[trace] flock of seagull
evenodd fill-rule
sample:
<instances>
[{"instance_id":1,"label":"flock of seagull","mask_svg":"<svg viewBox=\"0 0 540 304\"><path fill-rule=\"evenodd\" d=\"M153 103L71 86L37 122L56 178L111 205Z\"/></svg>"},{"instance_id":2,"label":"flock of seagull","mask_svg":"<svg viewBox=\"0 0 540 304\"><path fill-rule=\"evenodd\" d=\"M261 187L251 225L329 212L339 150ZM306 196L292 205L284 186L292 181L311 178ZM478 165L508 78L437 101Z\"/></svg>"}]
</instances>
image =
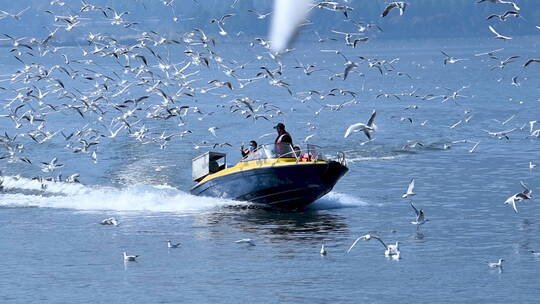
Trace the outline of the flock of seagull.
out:
<instances>
[{"instance_id":1,"label":"flock of seagull","mask_svg":"<svg viewBox=\"0 0 540 304\"><path fill-rule=\"evenodd\" d=\"M113 7L93 5L90 0L81 0L80 5L54 0L44 12L50 16L52 30L42 37L16 37L5 32L0 39L9 45L9 52L20 65L15 72L0 75L0 90L5 96L0 119L12 122L11 129L0 136L1 160L33 166L50 176L36 176L45 191L47 182L79 182L79 172L66 177L51 175L65 166L55 157L48 161L36 161L25 154L25 147L31 144L44 147L51 142L61 143L70 152L84 156L96 164L106 143L122 136L143 145L153 145L165 150L173 140L189 138L196 132L195 128L188 129L188 118L193 117L199 122L221 111L252 121L279 119L287 111L276 104L234 92L261 82L284 91L301 103L315 103L320 107L315 116L324 111L339 111L358 103L357 91L339 88L298 92L286 80L286 74L300 70L306 76L329 72L328 81L340 80L343 84L354 75L365 78L367 74L359 72L362 66L381 75L393 74L413 80L411 75L396 70L400 58L382 59L359 56L349 59L342 50L322 49L323 53L334 54L343 65L338 72L297 61L297 66L285 66L281 54L271 51L271 41L260 37L253 39L249 45L258 55L242 62L224 58L221 53L218 37L233 36L228 30L228 22L238 14L228 13L210 20L217 34L198 28L180 34L168 35L139 28L139 22L130 19L129 11L118 11ZM352 28L351 32L331 30L329 38L314 32L320 44L343 41L345 49L356 49L371 39L369 32L383 32L377 24L355 20L352 16L353 8L347 5L348 1L318 1L310 7L344 15ZM80 55L63 51L66 47L59 45L60 35L85 28L92 18L110 24L112 29L133 30L133 42L125 41L106 33L88 32L84 38L85 46L79 46ZM445 94L411 92L395 93L381 92L376 97L400 100L405 96L427 101L456 102L466 96L461 94L468 86L457 89L445 88ZM348 138L361 131L368 139L363 144L374 141L376 109L366 123L356 122L345 128L344 138ZM491 14L485 19L506 22L521 15L521 8L515 2L498 0L478 0L478 5L487 2L513 8L501 14ZM368 234L358 237L346 252L350 251L361 241L377 240L385 248L384 255L393 259L400 259L399 241L388 245L378 236ZM219 140L219 125L207 128L208 140L192 143L194 149L233 146ZM57 119L59 113L77 118L84 122L83 127L54 130L48 129L48 122ZM474 55L489 58L496 63L492 68L502 70L521 57L516 55L501 60L498 54L503 48ZM382 11L381 18L394 14L406 19L408 3L403 1L390 2ZM208 93L230 101L216 105L216 109L206 109L196 104L196 98ZM523 190L505 200L517 212L517 203L532 199L532 190L522 182ZM11 19L15 22L23 22L29 7L16 12L0 11L0 21ZM153 126L158 122L172 121L181 131L169 134ZM410 202L416 218L411 223L418 227L428 222L423 211ZM443 65L458 64L470 58L458 58L441 49ZM518 127L500 131L483 130L489 135L499 139L507 139ZM168 48L184 47L182 61L172 60ZM534 128L538 121L528 121L529 137L540 137L540 129ZM490 24L487 29L499 40L512 40L510 36L501 34ZM262 21L273 13L248 10L252 17ZM173 22L181 22L174 11L175 0L159 2L173 11ZM474 116L466 111L467 116L448 127L452 129L469 122ZM414 197L415 180L412 179L402 198ZM199 77L212 68L218 78L207 80ZM102 220L101 224L119 226L118 220L113 217ZM530 58L521 67L526 69L537 63L540 59ZM424 146L419 142L407 142L402 149ZM330 98L351 98L336 104L327 103ZM124 254L124 261L135 261L138 256ZM394 117L403 122L413 123L412 117ZM490 263L489 267L502 268L503 258L497 263ZM236 241L256 246L251 238ZM480 142L464 141L475 144L468 152L475 152ZM516 75L512 80L512 86L521 86ZM178 248L181 244L173 244L169 239L167 248ZM320 252L323 256L328 254L323 243ZM412 104L403 111L413 110L418 107ZM305 125L311 130L317 128L310 122ZM303 141L307 142L316 134L310 134ZM529 170L537 167L531 160ZM286 49L284 53L293 54L293 49ZM513 117L500 123L506 125ZM239 0L230 4L233 9ZM271 64L259 64L263 60Z\"/></svg>"}]
</instances>

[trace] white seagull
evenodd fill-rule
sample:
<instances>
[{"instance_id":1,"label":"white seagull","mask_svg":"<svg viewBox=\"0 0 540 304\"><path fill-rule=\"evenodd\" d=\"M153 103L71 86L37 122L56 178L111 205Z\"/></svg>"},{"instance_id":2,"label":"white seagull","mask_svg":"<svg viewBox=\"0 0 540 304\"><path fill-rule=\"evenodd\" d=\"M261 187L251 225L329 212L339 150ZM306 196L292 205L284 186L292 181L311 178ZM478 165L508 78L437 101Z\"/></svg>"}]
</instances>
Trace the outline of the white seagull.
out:
<instances>
[{"instance_id":1,"label":"white seagull","mask_svg":"<svg viewBox=\"0 0 540 304\"><path fill-rule=\"evenodd\" d=\"M402 16L405 10L408 3L401 1L395 1L397 2L392 2L387 5L381 15L381 17L383 17L387 16L392 9L397 8L399 9L399 13L401 17Z\"/></svg>"},{"instance_id":2,"label":"white seagull","mask_svg":"<svg viewBox=\"0 0 540 304\"><path fill-rule=\"evenodd\" d=\"M100 222L101 225L109 225L118 226L119 224L116 218L112 217L105 219Z\"/></svg>"},{"instance_id":3,"label":"white seagull","mask_svg":"<svg viewBox=\"0 0 540 304\"><path fill-rule=\"evenodd\" d=\"M217 127L210 127L209 129L208 127L208 131L215 137L217 137L216 132L219 128Z\"/></svg>"},{"instance_id":4,"label":"white seagull","mask_svg":"<svg viewBox=\"0 0 540 304\"><path fill-rule=\"evenodd\" d=\"M395 259L400 259L399 242L395 241L397 242L395 244L387 245L378 237L370 234L366 234L356 239L347 251L348 254L356 245L359 241L363 240L368 241L372 239L376 239L377 240L383 245L385 249L384 253L386 257L391 257Z\"/></svg>"},{"instance_id":5,"label":"white seagull","mask_svg":"<svg viewBox=\"0 0 540 304\"><path fill-rule=\"evenodd\" d=\"M503 259L499 259L498 262L488 262L488 266L491 268L497 268L502 269L503 265L502 266L502 262L506 261Z\"/></svg>"},{"instance_id":6,"label":"white seagull","mask_svg":"<svg viewBox=\"0 0 540 304\"><path fill-rule=\"evenodd\" d=\"M408 198L408 197L416 195L416 193L414 193L415 182L414 178L413 178L410 183L407 189L406 194L405 192L402 196L402 198Z\"/></svg>"},{"instance_id":7,"label":"white seagull","mask_svg":"<svg viewBox=\"0 0 540 304\"><path fill-rule=\"evenodd\" d=\"M529 162L529 166L528 166L530 170L531 174L532 172L532 170L537 167L537 165L531 161Z\"/></svg>"},{"instance_id":8,"label":"white seagull","mask_svg":"<svg viewBox=\"0 0 540 304\"><path fill-rule=\"evenodd\" d=\"M524 191L515 194L508 198L504 203L507 204L511 204L515 212L518 213L516 206L516 203L523 200L530 200L532 197L532 190L527 187L523 182L519 182L524 189Z\"/></svg>"},{"instance_id":9,"label":"white seagull","mask_svg":"<svg viewBox=\"0 0 540 304\"><path fill-rule=\"evenodd\" d=\"M255 242L252 239L248 238L244 238L246 239L241 239L234 242L237 243L246 243L250 245L251 246L256 246Z\"/></svg>"},{"instance_id":10,"label":"white seagull","mask_svg":"<svg viewBox=\"0 0 540 304\"><path fill-rule=\"evenodd\" d=\"M489 27L490 31L496 35L495 39L510 40L513 38L506 36L504 36L500 34L490 25Z\"/></svg>"},{"instance_id":11,"label":"white seagull","mask_svg":"<svg viewBox=\"0 0 540 304\"><path fill-rule=\"evenodd\" d=\"M127 255L126 251L125 253L124 251L123 254L124 261L136 261L136 258L140 256L138 255Z\"/></svg>"},{"instance_id":12,"label":"white seagull","mask_svg":"<svg viewBox=\"0 0 540 304\"><path fill-rule=\"evenodd\" d=\"M377 126L374 123L374 121L376 116L376 112L374 109L373 111L367 123L368 124L361 123L357 123L350 125L347 129L345 133L344 138L348 137L353 133L360 131L364 132L364 133L370 141L371 139L371 133L377 130Z\"/></svg>"},{"instance_id":13,"label":"white seagull","mask_svg":"<svg viewBox=\"0 0 540 304\"><path fill-rule=\"evenodd\" d=\"M327 251L325 249L324 243L323 243L320 250L320 254L321 256L325 256L327 255Z\"/></svg>"},{"instance_id":14,"label":"white seagull","mask_svg":"<svg viewBox=\"0 0 540 304\"><path fill-rule=\"evenodd\" d=\"M167 247L170 248L179 248L181 244L182 243L178 243L174 244L169 240L167 240Z\"/></svg>"}]
</instances>

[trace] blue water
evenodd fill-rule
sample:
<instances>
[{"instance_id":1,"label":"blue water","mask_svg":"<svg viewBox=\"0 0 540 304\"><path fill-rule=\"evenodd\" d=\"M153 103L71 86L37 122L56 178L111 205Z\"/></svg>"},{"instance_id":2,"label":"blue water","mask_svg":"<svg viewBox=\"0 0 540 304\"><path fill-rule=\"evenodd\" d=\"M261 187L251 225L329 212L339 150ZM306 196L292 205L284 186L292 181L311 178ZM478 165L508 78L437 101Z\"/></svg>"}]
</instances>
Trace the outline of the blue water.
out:
<instances>
[{"instance_id":1,"label":"blue water","mask_svg":"<svg viewBox=\"0 0 540 304\"><path fill-rule=\"evenodd\" d=\"M355 49L345 49L342 42L320 44L304 39L292 53L283 57L283 80L289 83L294 96L262 79L240 88L238 81L226 77L213 62L209 68L192 65L185 72L200 71L192 87L210 87L207 82L214 78L233 81L234 90L219 88L203 93L195 89L195 97L180 97L176 104L200 108L204 115L191 112L182 119L159 120L145 117L163 98L145 91L149 85L135 86L119 96L112 96L123 87L119 79L110 82L109 101L98 101L106 114L85 112L85 119L66 107L57 113L32 102L18 114L31 109L47 114L44 130L68 134L84 127L105 135L112 119L123 114L112 105L129 98L151 95L129 119L134 133L144 124L150 130L143 144L123 129L116 138L93 137L99 144L90 148L88 153L73 153L65 144L81 145L78 139L67 141L59 134L41 145L22 135L39 127L24 120L21 129L14 129L12 120L0 117L1 130L18 137L17 142L25 147L14 159L1 159L4 190L0 195L0 303L237 303L244 300L253 303L433 302L534 303L539 296L540 260L529 252L540 249L540 208L535 200L518 204L517 214L503 201L520 190L520 180L536 191L540 168L528 169L529 162L540 163L539 138L530 136L529 121L539 120L539 65L521 68L526 59L538 57L538 37L515 37L511 42L490 39L374 40ZM254 138L261 143L273 141L273 135L261 138L278 121L284 122L298 144L309 134L317 134L309 141L325 147L328 156L345 150L350 171L330 193L303 212L288 213L263 210L248 203L190 196L192 158L210 149L202 146L225 142L233 145L216 150L227 152L230 165L240 159L238 147ZM238 71L239 78L255 76L262 66L277 67L260 46L247 47L248 41L218 43L216 50L229 67L249 62L245 69ZM342 49L347 58L360 62L357 56L397 61L382 75L362 62L347 80L327 80L330 75L343 71L343 60L336 54L318 52L322 49ZM230 113L231 100L244 97L258 99L257 105L268 101L281 109L266 121L246 119L239 113ZM400 241L402 260L387 260L378 242L360 242L349 255L345 252L357 236L373 233L389 243ZM361 145L365 135L358 133L344 140L343 135L349 124L367 121L373 109L377 110L375 141ZM100 64L87 68L133 82L137 76L122 69L112 58L90 57ZM328 91L333 88L355 90L357 103L346 105L341 110L321 109L326 104L339 104L351 100L351 96L306 97L309 90ZM409 199L401 199L411 178L416 178L414 205L425 210L428 222L417 231ZM460 98L442 103L441 99L425 100L415 96L377 97L379 93L447 94L464 86ZM503 47L500 61L516 53L522 57L502 70L490 70L498 61L473 54ZM74 59L85 59L78 47L71 47L36 60L48 67L63 63L61 52ZM95 81L61 76L69 92L93 93ZM155 47L181 68L189 59L183 53L185 46ZM28 83L2 82L4 99L16 97L16 90L33 84L44 89L51 83L35 80ZM31 177L60 175L79 173L82 184L45 181L46 189ZM12 73L23 67L4 47L0 74ZM149 138L190 130L194 133L172 139L163 149ZM304 75L301 70L292 69L297 60L330 70ZM41 164L55 157L65 166L50 173L41 172ZM482 130L499 131L516 128L509 140L492 137ZM440 50L468 60L444 66ZM62 103L80 105L75 99L58 99L52 94L44 100L60 107ZM119 218L119 227L102 226L97 223L111 215ZM503 272L488 268L486 263L506 259ZM140 255L137 262L123 263L122 251ZM171 95L179 89L175 80L161 86ZM179 249L167 249L167 239L183 243ZM234 243L242 238L252 238L257 246ZM154 66L154 58L150 68L166 82L166 74ZM318 252L323 242L329 254L322 258ZM403 145L419 141L423 145L404 149ZM453 128L448 127L471 116L470 121ZM511 86L511 77L517 76L521 86ZM206 129L218 126L216 139ZM17 159L23 156L32 160L31 166ZM89 155L95 150L99 158L95 164ZM396 75L397 71L410 74L412 78ZM475 142L480 142L474 153L469 152ZM83 73L83 64L72 64ZM91 140L92 132L79 137ZM2 114L9 114L9 107L2 107ZM400 117L412 118L412 122L400 121ZM419 109L404 109L415 104Z\"/></svg>"}]
</instances>

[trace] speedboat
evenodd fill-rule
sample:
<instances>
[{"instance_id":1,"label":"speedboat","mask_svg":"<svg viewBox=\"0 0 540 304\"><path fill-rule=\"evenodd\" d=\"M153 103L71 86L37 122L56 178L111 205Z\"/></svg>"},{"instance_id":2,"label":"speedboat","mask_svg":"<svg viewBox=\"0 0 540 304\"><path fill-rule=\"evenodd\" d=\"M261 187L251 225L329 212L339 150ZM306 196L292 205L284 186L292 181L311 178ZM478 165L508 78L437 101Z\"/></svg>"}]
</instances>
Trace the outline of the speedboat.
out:
<instances>
[{"instance_id":1,"label":"speedboat","mask_svg":"<svg viewBox=\"0 0 540 304\"><path fill-rule=\"evenodd\" d=\"M341 177L348 171L344 154L340 151L334 159L326 158L318 146L308 145L304 149L281 143L261 145L233 166L227 166L226 154L214 152L208 152L193 159L192 164L193 180L197 183L191 189L191 194L250 202L267 205L281 209L300 210L330 192Z\"/></svg>"}]
</instances>

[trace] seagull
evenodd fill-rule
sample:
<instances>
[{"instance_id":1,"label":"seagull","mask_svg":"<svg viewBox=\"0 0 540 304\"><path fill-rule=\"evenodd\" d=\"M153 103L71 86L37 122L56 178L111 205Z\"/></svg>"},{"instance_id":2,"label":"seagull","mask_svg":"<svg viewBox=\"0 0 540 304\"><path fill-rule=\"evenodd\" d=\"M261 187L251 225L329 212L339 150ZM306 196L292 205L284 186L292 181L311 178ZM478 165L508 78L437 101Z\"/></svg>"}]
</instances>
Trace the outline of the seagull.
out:
<instances>
[{"instance_id":1,"label":"seagull","mask_svg":"<svg viewBox=\"0 0 540 304\"><path fill-rule=\"evenodd\" d=\"M467 152L472 153L476 150L476 149L478 146L480 142L476 142L474 146Z\"/></svg>"},{"instance_id":2,"label":"seagull","mask_svg":"<svg viewBox=\"0 0 540 304\"><path fill-rule=\"evenodd\" d=\"M496 35L495 39L509 40L513 39L510 37L501 35L490 25L489 27L490 31Z\"/></svg>"},{"instance_id":3,"label":"seagull","mask_svg":"<svg viewBox=\"0 0 540 304\"><path fill-rule=\"evenodd\" d=\"M313 137L317 134L316 133L306 136L303 142L306 143Z\"/></svg>"},{"instance_id":4,"label":"seagull","mask_svg":"<svg viewBox=\"0 0 540 304\"><path fill-rule=\"evenodd\" d=\"M507 138L505 139L509 140L508 134L516 130L516 128L511 129L502 131L496 131L482 130L487 133L491 136L497 137L499 139Z\"/></svg>"},{"instance_id":5,"label":"seagull","mask_svg":"<svg viewBox=\"0 0 540 304\"><path fill-rule=\"evenodd\" d=\"M136 261L136 258L140 256L138 255L127 255L126 251L125 253L124 251L123 254L124 261Z\"/></svg>"},{"instance_id":6,"label":"seagull","mask_svg":"<svg viewBox=\"0 0 540 304\"><path fill-rule=\"evenodd\" d=\"M446 57L444 60L444 65L448 64L447 63L451 64L456 63L460 61L469 60L467 59L462 59L454 57L453 57L449 55L443 51L441 49L441 53Z\"/></svg>"},{"instance_id":7,"label":"seagull","mask_svg":"<svg viewBox=\"0 0 540 304\"><path fill-rule=\"evenodd\" d=\"M500 51L504 49L502 48L498 49L497 49L482 53L478 53L473 56L482 56L486 55L493 59L497 59L497 56L496 58L495 53L499 52Z\"/></svg>"},{"instance_id":8,"label":"seagull","mask_svg":"<svg viewBox=\"0 0 540 304\"><path fill-rule=\"evenodd\" d=\"M515 212L518 213L516 206L516 203L523 200L530 200L532 197L532 190L527 187L523 182L519 182L524 189L524 191L515 194L508 198L504 203L507 204L511 204Z\"/></svg>"},{"instance_id":9,"label":"seagull","mask_svg":"<svg viewBox=\"0 0 540 304\"><path fill-rule=\"evenodd\" d=\"M480 0L475 3L489 2L497 4L509 4L513 6L513 7L516 11L520 11L519 5L518 7L514 2L510 1L500 0Z\"/></svg>"},{"instance_id":10,"label":"seagull","mask_svg":"<svg viewBox=\"0 0 540 304\"><path fill-rule=\"evenodd\" d=\"M532 250L531 252L535 257L539 257L540 259L540 251L536 251Z\"/></svg>"},{"instance_id":11,"label":"seagull","mask_svg":"<svg viewBox=\"0 0 540 304\"><path fill-rule=\"evenodd\" d=\"M522 66L525 67L526 67L532 63L540 63L540 59L530 59Z\"/></svg>"},{"instance_id":12,"label":"seagull","mask_svg":"<svg viewBox=\"0 0 540 304\"><path fill-rule=\"evenodd\" d=\"M381 15L381 17L383 17L387 16L392 9L397 8L398 8L400 12L400 16L402 16L405 10L408 3L407 3L403 1L395 1L397 2L392 2L388 4Z\"/></svg>"},{"instance_id":13,"label":"seagull","mask_svg":"<svg viewBox=\"0 0 540 304\"><path fill-rule=\"evenodd\" d=\"M26 7L26 8L22 10L15 14L10 13L5 11L0 10L0 20L5 18L7 17L11 17L18 21L22 20L21 19L22 14L27 11L31 7Z\"/></svg>"},{"instance_id":14,"label":"seagull","mask_svg":"<svg viewBox=\"0 0 540 304\"><path fill-rule=\"evenodd\" d=\"M209 129L208 127L208 131L215 137L217 137L216 132L219 128L217 127L210 127Z\"/></svg>"},{"instance_id":15,"label":"seagull","mask_svg":"<svg viewBox=\"0 0 540 304\"><path fill-rule=\"evenodd\" d=\"M119 224L116 218L112 217L105 219L100 222L101 225L109 225L118 226Z\"/></svg>"},{"instance_id":16,"label":"seagull","mask_svg":"<svg viewBox=\"0 0 540 304\"><path fill-rule=\"evenodd\" d=\"M416 180L412 179L407 189L406 194L405 192L402 196L402 198L408 198L408 197L416 195L417 194L413 192L414 190L415 185L415 181Z\"/></svg>"},{"instance_id":17,"label":"seagull","mask_svg":"<svg viewBox=\"0 0 540 304\"><path fill-rule=\"evenodd\" d=\"M169 240L167 240L167 247L170 248L179 248L181 244L182 243L178 243L174 244Z\"/></svg>"},{"instance_id":18,"label":"seagull","mask_svg":"<svg viewBox=\"0 0 540 304\"><path fill-rule=\"evenodd\" d=\"M384 253L386 257L392 257L396 259L399 259L400 255L399 246L399 242L394 243L396 244L387 245L378 237L370 234L366 234L356 239L347 251L347 253L351 253L349 252L355 247L358 242L363 240L368 241L372 239L376 239L377 240L383 245L385 249Z\"/></svg>"},{"instance_id":19,"label":"seagull","mask_svg":"<svg viewBox=\"0 0 540 304\"><path fill-rule=\"evenodd\" d=\"M321 256L325 256L327 255L327 251L325 249L324 243L323 243L320 250L320 254Z\"/></svg>"},{"instance_id":20,"label":"seagull","mask_svg":"<svg viewBox=\"0 0 540 304\"><path fill-rule=\"evenodd\" d=\"M499 259L498 262L488 262L488 266L491 268L497 268L502 269L503 265L502 267L502 262L506 261L503 259Z\"/></svg>"},{"instance_id":21,"label":"seagull","mask_svg":"<svg viewBox=\"0 0 540 304\"><path fill-rule=\"evenodd\" d=\"M57 159L55 156L49 163L45 162L42 162L42 167L41 171L46 172L51 172L58 168L60 168L64 166L63 164L59 164L57 163Z\"/></svg>"},{"instance_id":22,"label":"seagull","mask_svg":"<svg viewBox=\"0 0 540 304\"><path fill-rule=\"evenodd\" d=\"M486 20L489 20L493 18L497 18L501 21L506 21L509 16L515 17L519 17L520 16L518 11L514 11L508 10L510 11L506 11L504 14L500 15L496 14L492 14L486 17Z\"/></svg>"},{"instance_id":23,"label":"seagull","mask_svg":"<svg viewBox=\"0 0 540 304\"><path fill-rule=\"evenodd\" d=\"M256 246L255 242L252 239L248 238L244 238L246 239L241 239L234 242L237 243L246 243L250 245L251 246Z\"/></svg>"},{"instance_id":24,"label":"seagull","mask_svg":"<svg viewBox=\"0 0 540 304\"><path fill-rule=\"evenodd\" d=\"M531 172L532 172L532 168L533 170L536 166L537 168L537 165L531 161L530 161L528 166Z\"/></svg>"},{"instance_id":25,"label":"seagull","mask_svg":"<svg viewBox=\"0 0 540 304\"><path fill-rule=\"evenodd\" d=\"M257 17L257 19L264 19L271 14L271 12L267 13L260 13L254 10L250 9L247 10L247 11L252 13L256 15Z\"/></svg>"},{"instance_id":26,"label":"seagull","mask_svg":"<svg viewBox=\"0 0 540 304\"><path fill-rule=\"evenodd\" d=\"M374 123L374 120L376 116L376 112L374 109L373 111L367 123L368 124L360 123L356 123L349 126L346 131L344 137L345 138L349 137L352 133L360 131L364 132L368 139L371 139L371 133L375 131L376 131L377 127Z\"/></svg>"},{"instance_id":27,"label":"seagull","mask_svg":"<svg viewBox=\"0 0 540 304\"><path fill-rule=\"evenodd\" d=\"M425 215L423 211L423 209L418 210L413 204L411 201L411 206L413 209L416 215L416 220L410 223L418 226L423 224L428 221L429 221L429 219L425 219Z\"/></svg>"},{"instance_id":28,"label":"seagull","mask_svg":"<svg viewBox=\"0 0 540 304\"><path fill-rule=\"evenodd\" d=\"M511 84L512 86L516 86L516 87L521 85L518 81L518 79L517 81L518 76L514 76L512 79L512 83Z\"/></svg>"}]
</instances>

